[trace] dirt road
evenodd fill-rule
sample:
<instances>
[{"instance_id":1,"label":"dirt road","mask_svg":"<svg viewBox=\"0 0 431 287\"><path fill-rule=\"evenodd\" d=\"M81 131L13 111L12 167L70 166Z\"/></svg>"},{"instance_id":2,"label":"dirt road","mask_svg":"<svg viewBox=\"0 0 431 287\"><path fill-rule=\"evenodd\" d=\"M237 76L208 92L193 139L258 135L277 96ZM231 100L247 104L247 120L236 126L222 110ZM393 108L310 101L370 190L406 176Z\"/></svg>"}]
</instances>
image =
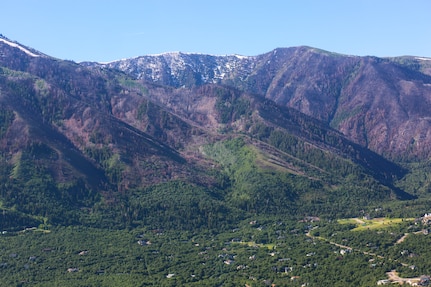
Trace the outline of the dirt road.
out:
<instances>
[{"instance_id":1,"label":"dirt road","mask_svg":"<svg viewBox=\"0 0 431 287\"><path fill-rule=\"evenodd\" d=\"M420 279L419 277L413 278L403 278L399 277L397 272L395 270L391 270L393 271L387 272L388 279L393 283L405 284L406 283L408 284L417 283L421 280Z\"/></svg>"}]
</instances>

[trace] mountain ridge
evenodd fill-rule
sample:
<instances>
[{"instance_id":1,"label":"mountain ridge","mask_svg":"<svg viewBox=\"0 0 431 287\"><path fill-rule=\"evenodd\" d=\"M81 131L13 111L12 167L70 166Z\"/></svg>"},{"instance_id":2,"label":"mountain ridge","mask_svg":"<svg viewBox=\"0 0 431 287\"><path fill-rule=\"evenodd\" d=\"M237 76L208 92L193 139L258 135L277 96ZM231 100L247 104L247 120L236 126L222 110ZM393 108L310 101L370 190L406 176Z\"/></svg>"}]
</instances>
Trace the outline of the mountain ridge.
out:
<instances>
[{"instance_id":1,"label":"mountain ridge","mask_svg":"<svg viewBox=\"0 0 431 287\"><path fill-rule=\"evenodd\" d=\"M427 105L419 105L420 102L429 102L431 98L431 64L425 58L415 57L381 58L370 56L363 57L342 55L304 46L289 48L280 48L261 55L242 58L231 56L213 56L201 54L187 54L181 53L152 56L144 56L102 65L91 63L83 63L87 66L96 66L120 70L138 80L174 87L191 87L210 83L231 86L273 100L278 104L291 107L325 122L338 130L355 142L394 159L428 158L431 151L423 147L431 143L431 137L427 132L428 123L426 115L430 112ZM404 150L409 150L408 155L404 154Z\"/></svg>"}]
</instances>

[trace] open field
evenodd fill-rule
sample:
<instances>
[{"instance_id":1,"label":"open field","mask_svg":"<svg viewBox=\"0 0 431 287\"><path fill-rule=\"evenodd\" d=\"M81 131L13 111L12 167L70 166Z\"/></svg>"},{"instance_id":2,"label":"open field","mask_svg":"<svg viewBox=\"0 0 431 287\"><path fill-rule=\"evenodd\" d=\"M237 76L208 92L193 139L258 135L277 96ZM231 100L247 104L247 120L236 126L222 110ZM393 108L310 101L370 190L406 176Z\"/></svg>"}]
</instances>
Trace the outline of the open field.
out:
<instances>
[{"instance_id":1,"label":"open field","mask_svg":"<svg viewBox=\"0 0 431 287\"><path fill-rule=\"evenodd\" d=\"M392 226L400 224L407 221L411 221L415 219L413 218L375 218L367 220L367 219L352 218L348 218L346 219L339 219L338 222L340 224L354 224L357 226L351 231L360 231L374 229L381 229L388 228Z\"/></svg>"},{"instance_id":2,"label":"open field","mask_svg":"<svg viewBox=\"0 0 431 287\"><path fill-rule=\"evenodd\" d=\"M242 241L240 242L239 243L239 244L243 244L251 247L264 247L270 250L276 249L275 248L275 244L272 243L268 244L256 243L251 241L247 241L247 242Z\"/></svg>"}]
</instances>

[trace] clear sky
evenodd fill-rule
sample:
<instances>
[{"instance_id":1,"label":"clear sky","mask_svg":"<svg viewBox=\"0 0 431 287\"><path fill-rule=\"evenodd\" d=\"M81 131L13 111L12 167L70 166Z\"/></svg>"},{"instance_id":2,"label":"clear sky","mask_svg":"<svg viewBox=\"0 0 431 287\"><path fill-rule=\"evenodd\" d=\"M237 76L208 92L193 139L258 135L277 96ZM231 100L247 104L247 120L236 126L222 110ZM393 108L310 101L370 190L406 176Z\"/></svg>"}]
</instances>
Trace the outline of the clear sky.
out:
<instances>
[{"instance_id":1,"label":"clear sky","mask_svg":"<svg viewBox=\"0 0 431 287\"><path fill-rule=\"evenodd\" d=\"M143 55L175 51L222 55L229 54L256 55L268 52L278 47L288 47L305 45L345 54L358 55L391 56L411 55L431 57L431 0L253 0L115 0L3 0L0 6L0 33L9 38L58 58L79 61L107 61Z\"/></svg>"}]
</instances>

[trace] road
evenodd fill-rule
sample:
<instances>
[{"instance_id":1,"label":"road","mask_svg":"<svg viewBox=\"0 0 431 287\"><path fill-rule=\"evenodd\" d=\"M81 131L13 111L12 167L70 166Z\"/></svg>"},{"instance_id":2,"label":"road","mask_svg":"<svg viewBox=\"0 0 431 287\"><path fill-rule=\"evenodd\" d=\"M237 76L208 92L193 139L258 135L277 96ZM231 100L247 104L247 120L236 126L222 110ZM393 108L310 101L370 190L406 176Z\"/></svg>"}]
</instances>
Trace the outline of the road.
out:
<instances>
[{"instance_id":1,"label":"road","mask_svg":"<svg viewBox=\"0 0 431 287\"><path fill-rule=\"evenodd\" d=\"M421 280L420 279L419 277L413 278L403 278L399 277L398 273L394 270L391 271L386 273L388 277L389 280L393 283L398 283L402 285L406 283L408 284L417 283Z\"/></svg>"},{"instance_id":2,"label":"road","mask_svg":"<svg viewBox=\"0 0 431 287\"><path fill-rule=\"evenodd\" d=\"M416 283L420 281L420 277L412 278L403 278L399 277L397 272L394 270L391 271L386 273L391 283L397 283L401 284L399 285ZM324 241L325 241L330 244L344 249L354 250L352 247L336 243L325 238L319 236L315 236L311 235L311 230L306 233L306 236L311 238L314 239L318 239ZM362 253L363 254L368 255L379 258L380 259L384 259L384 257L380 255L373 253L356 249L355 250ZM402 242L406 239L409 234L410 233L406 233L403 237L398 240L395 244L398 244ZM398 262L404 266L408 266L406 263ZM420 232L416 232L414 233L418 233Z\"/></svg>"}]
</instances>

